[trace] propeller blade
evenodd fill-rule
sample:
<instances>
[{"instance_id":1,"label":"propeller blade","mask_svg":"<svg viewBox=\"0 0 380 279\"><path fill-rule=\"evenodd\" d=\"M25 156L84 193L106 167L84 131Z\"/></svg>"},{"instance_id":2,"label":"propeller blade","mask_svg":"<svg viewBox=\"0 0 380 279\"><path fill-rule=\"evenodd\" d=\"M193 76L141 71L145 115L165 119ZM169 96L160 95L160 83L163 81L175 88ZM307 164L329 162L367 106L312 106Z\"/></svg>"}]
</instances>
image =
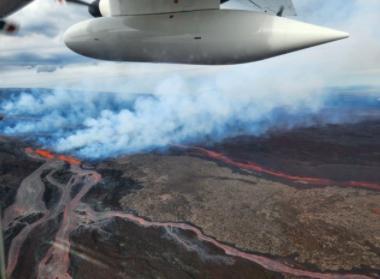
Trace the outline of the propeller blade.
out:
<instances>
[{"instance_id":1,"label":"propeller blade","mask_svg":"<svg viewBox=\"0 0 380 279\"><path fill-rule=\"evenodd\" d=\"M100 11L99 6L100 0L96 0L90 3L85 1L79 0L59 0L59 2L63 3L63 2L80 5L88 7L88 13L94 17L101 17L102 15Z\"/></svg>"}]
</instances>

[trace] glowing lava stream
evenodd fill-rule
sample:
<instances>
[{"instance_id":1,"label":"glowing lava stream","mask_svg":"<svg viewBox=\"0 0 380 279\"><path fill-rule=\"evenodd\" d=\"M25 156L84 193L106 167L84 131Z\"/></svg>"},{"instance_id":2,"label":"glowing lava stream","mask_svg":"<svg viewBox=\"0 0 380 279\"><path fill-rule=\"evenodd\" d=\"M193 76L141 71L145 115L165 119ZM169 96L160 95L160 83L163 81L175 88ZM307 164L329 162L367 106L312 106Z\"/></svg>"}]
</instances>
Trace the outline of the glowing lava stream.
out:
<instances>
[{"instance_id":1,"label":"glowing lava stream","mask_svg":"<svg viewBox=\"0 0 380 279\"><path fill-rule=\"evenodd\" d=\"M308 184L318 186L337 186L346 187L363 188L378 191L380 191L380 184L376 183L367 182L359 181L354 181L340 182L329 179L310 177L290 175L282 172L269 169L252 162L240 162L228 157L222 153L217 152L203 148L195 147L179 146L179 147L192 150L199 151L200 155L214 160L219 161L231 166L264 174L277 178L284 179L293 182L303 184Z\"/></svg>"},{"instance_id":2,"label":"glowing lava stream","mask_svg":"<svg viewBox=\"0 0 380 279\"><path fill-rule=\"evenodd\" d=\"M77 166L81 164L81 161L73 157L64 155L57 155L47 150L39 149L33 150L35 149L30 148L26 148L25 151L29 156L34 157L42 157L42 158L50 160L57 159L57 160L65 162L71 165L77 165Z\"/></svg>"},{"instance_id":3,"label":"glowing lava stream","mask_svg":"<svg viewBox=\"0 0 380 279\"><path fill-rule=\"evenodd\" d=\"M152 227L170 229L179 229L193 232L199 240L206 242L222 249L226 255L242 258L257 264L268 270L300 277L305 277L325 279L342 279L371 278L365 275L351 274L334 274L314 272L294 268L283 263L270 258L241 251L226 244L220 242L204 234L200 229L188 224L178 223L149 221L137 216L123 212L95 212L87 204L81 204L81 199L102 179L99 173L82 169L78 160L72 161L71 170L74 174L66 185L59 184L52 177L53 171L47 175L48 181L56 185L62 192L60 201L54 209L49 210L42 204L43 186L40 178L43 171L55 167L64 156L58 156L49 152L40 152L30 149L25 150L29 156L45 156L47 162L40 168L24 180L17 193L16 202L7 210L5 223L8 229L21 217L25 217L35 212L43 213L43 217L34 223L26 226L12 241L8 256L7 276L11 276L17 264L21 247L28 236L38 225L57 218L63 212L63 218L54 241L45 256L38 265L38 278L49 278L69 279L70 257L71 248L70 235L80 224L88 224L88 220L99 222L117 217L144 227ZM83 185L78 194L71 198L72 188L79 183ZM36 193L31 195L29 190L34 188L36 182L38 187ZM177 240L179 244L184 245L184 242Z\"/></svg>"}]
</instances>

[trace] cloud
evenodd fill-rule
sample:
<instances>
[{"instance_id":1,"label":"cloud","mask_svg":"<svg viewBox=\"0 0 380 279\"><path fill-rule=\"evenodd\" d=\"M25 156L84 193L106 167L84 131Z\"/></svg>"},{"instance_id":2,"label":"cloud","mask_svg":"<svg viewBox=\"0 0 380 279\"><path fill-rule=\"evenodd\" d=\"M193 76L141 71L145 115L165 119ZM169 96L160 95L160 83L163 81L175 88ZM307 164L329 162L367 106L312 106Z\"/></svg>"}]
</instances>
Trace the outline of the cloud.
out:
<instances>
[{"instance_id":1,"label":"cloud","mask_svg":"<svg viewBox=\"0 0 380 279\"><path fill-rule=\"evenodd\" d=\"M57 70L57 66L53 65L39 65L41 66L37 66L36 71L38 73L53 73Z\"/></svg>"},{"instance_id":2,"label":"cloud","mask_svg":"<svg viewBox=\"0 0 380 279\"><path fill-rule=\"evenodd\" d=\"M9 20L17 22L21 26L20 33L15 36L0 36L0 67L12 65L27 65L51 63L62 64L66 64L81 61L87 61L89 60L74 54L65 47L62 38L64 31L77 22L88 18L86 9L75 5L60 5L55 1L37 0L10 17Z\"/></svg>"},{"instance_id":3,"label":"cloud","mask_svg":"<svg viewBox=\"0 0 380 279\"><path fill-rule=\"evenodd\" d=\"M373 85L380 83L378 77L380 56L380 30L374 28L380 21L380 2L376 0L327 1L321 0L294 0L301 20L347 31L351 33L350 39L260 62L240 66L253 76L270 71L274 77L280 76L285 72L292 72L288 77L298 79L299 75L312 75L319 73L317 79L324 79L324 83L353 85L360 83L367 83ZM38 0L14 16L14 19L20 21L23 26L22 32L19 37L1 37L0 52L0 87L9 87L17 84L25 87L38 85L52 87L69 79L72 87L75 77L68 71L59 71L53 74L33 78L33 70L28 71L24 66L30 66L46 64L51 65L71 65L70 70L75 72L74 68L81 69L83 74L77 76L77 86L80 90L82 79L87 84L102 77L106 71L108 79L117 80L118 85L123 79L129 79L135 76L130 69L136 67L134 63L107 63L82 57L72 52L65 47L62 41L62 33L71 25L77 22L88 18L86 9L71 5L63 6L57 5L54 1ZM144 66L148 76L152 71L157 72L163 69L162 78L179 71L188 72L188 66L165 66L148 64L139 67L139 73ZM226 4L225 8L238 7L238 1L247 3L239 7L250 7L249 2L244 0L236 0ZM194 74L198 73L204 74L205 70L201 67L193 67ZM229 67L233 73L235 67ZM226 69L222 67L215 67L217 71L221 68ZM11 67L13 73L8 72ZM11 79L14 75L18 79ZM20 79L21 74L25 77ZM278 80L280 84L283 79Z\"/></svg>"},{"instance_id":4,"label":"cloud","mask_svg":"<svg viewBox=\"0 0 380 279\"><path fill-rule=\"evenodd\" d=\"M281 96L269 95L262 91L255 91L241 84L231 85L231 80L226 76L219 76L211 85L207 78L185 79L179 76L173 76L159 82L150 94L139 94L134 96L121 93L78 92L65 90L56 90L49 94L44 91L33 90L0 102L1 113L10 121L2 123L1 130L4 134L30 137L49 147L58 151L71 153L88 158L100 158L143 151L151 148L164 147L171 144L208 139L216 140L243 133L254 134L261 134L278 121L277 115L283 113L297 116L293 120L283 124L290 127L297 124L297 120L304 123L306 118L298 116L311 113L320 109L322 98L316 96L320 93L306 95L301 93L302 89L295 87L291 91L283 92Z\"/></svg>"},{"instance_id":5,"label":"cloud","mask_svg":"<svg viewBox=\"0 0 380 279\"><path fill-rule=\"evenodd\" d=\"M284 127L313 124L312 116L323 111L331 96L328 88L336 86L380 86L379 74L380 48L379 30L375 27L380 21L380 2L376 0L352 1L296 0L300 18L306 21L344 30L351 33L350 39L259 62L233 66L216 67L180 65L105 62L81 58L63 47L60 35L52 35L51 30L45 30L41 33L34 33L35 27L28 27L20 38L6 38L7 45L1 45L6 62L0 67L0 87L40 87L55 88L51 94L38 90L15 97L11 101L0 102L1 112L22 120L2 122L2 131L7 134L32 137L46 146L60 151L74 153L87 157L104 157L140 151L169 144L208 139L215 140L242 133L260 134L280 123ZM87 17L83 12L71 7L73 13L67 17L63 16L59 24L53 22L58 13L51 4L44 4L40 12L54 12L46 19L59 33L72 22ZM54 72L44 71L37 74L34 65L66 66L62 68L58 67ZM348 121L338 115L325 121ZM29 14L25 19L25 23L34 21ZM35 10L39 1L29 8ZM358 91L364 95L369 91ZM25 46L31 49L23 52ZM370 94L378 94L378 90Z\"/></svg>"},{"instance_id":6,"label":"cloud","mask_svg":"<svg viewBox=\"0 0 380 279\"><path fill-rule=\"evenodd\" d=\"M90 159L106 158L150 150L157 148L166 148L173 144L185 144L210 143L238 135L261 135L272 129L289 129L300 126L308 126L329 123L355 122L371 115L380 108L379 97L380 90L371 91L367 88L356 88L342 92L347 96L359 96L346 103L337 97L341 93L339 89L323 89L312 83L296 83L286 88L280 88L274 85L267 90L258 89L251 86L256 80L249 84L244 84L230 76L229 72L215 76L211 83L209 77L196 77L172 76L158 81L154 88L147 95L138 90L135 95L118 92L101 93L90 91L72 91L61 89L50 91L35 89L19 94L12 94L11 97L0 101L0 113L6 117L0 124L0 130L3 134L35 140L46 148ZM362 110L360 114L355 113L356 109ZM331 113L331 105L336 106ZM364 99L360 94L367 95Z\"/></svg>"}]
</instances>

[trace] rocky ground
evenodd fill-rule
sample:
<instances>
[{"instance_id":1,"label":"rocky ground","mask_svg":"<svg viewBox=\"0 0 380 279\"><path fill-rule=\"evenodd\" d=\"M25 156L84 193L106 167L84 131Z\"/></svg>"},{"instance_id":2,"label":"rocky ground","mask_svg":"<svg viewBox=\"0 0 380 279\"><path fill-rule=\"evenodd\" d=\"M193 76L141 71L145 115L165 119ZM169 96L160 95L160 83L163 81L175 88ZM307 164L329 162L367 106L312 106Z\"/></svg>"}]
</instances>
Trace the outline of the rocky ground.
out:
<instances>
[{"instance_id":1,"label":"rocky ground","mask_svg":"<svg viewBox=\"0 0 380 279\"><path fill-rule=\"evenodd\" d=\"M12 278L142 278L376 278L380 276L380 157L380 122L372 121L359 124L308 129L298 129L288 132L274 133L265 138L246 137L231 139L215 146L193 147L175 146L169 152L142 154L95 163L81 162L76 159L34 149L13 139L2 138L0 142L0 185L7 264L7 275Z\"/></svg>"},{"instance_id":2,"label":"rocky ground","mask_svg":"<svg viewBox=\"0 0 380 279\"><path fill-rule=\"evenodd\" d=\"M259 178L254 175L237 173L230 169L202 159L177 156L160 156L146 155L128 159L121 167L135 179L144 185L143 189L122 198L121 202L124 210L132 209L140 215L156 221L189 222L201 228L208 235L214 236L218 240L234 245L243 250L278 256L323 270L351 270L366 267L380 270L380 224L377 209L380 203L380 197L377 193L363 189L341 188L334 185L322 188L300 189L281 183Z\"/></svg>"}]
</instances>

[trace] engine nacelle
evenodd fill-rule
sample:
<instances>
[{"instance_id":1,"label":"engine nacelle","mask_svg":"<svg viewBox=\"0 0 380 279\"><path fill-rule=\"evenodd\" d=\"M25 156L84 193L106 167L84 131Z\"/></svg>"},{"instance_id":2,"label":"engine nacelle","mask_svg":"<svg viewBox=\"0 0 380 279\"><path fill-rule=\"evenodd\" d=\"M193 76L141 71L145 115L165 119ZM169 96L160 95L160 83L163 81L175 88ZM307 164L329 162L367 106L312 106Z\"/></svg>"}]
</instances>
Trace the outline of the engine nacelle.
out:
<instances>
[{"instance_id":1,"label":"engine nacelle","mask_svg":"<svg viewBox=\"0 0 380 279\"><path fill-rule=\"evenodd\" d=\"M99 4L100 11L103 16L116 16L139 15L155 14L175 12L193 11L200 10L206 10L219 9L220 5L220 0L152 0L101 0Z\"/></svg>"},{"instance_id":2,"label":"engine nacelle","mask_svg":"<svg viewBox=\"0 0 380 279\"><path fill-rule=\"evenodd\" d=\"M167 13L143 15L103 17L76 24L65 33L64 39L67 46L74 51L83 55L99 59L121 61L158 62L202 64L231 64L255 61L317 45L340 39L346 38L348 34L334 30L279 17L256 12L225 10L217 9L213 10L200 10L188 12ZM135 0L143 2L149 0Z\"/></svg>"},{"instance_id":3,"label":"engine nacelle","mask_svg":"<svg viewBox=\"0 0 380 279\"><path fill-rule=\"evenodd\" d=\"M0 20L0 32L8 34L12 34L16 33L19 29L19 26L15 23L2 20Z\"/></svg>"}]
</instances>

